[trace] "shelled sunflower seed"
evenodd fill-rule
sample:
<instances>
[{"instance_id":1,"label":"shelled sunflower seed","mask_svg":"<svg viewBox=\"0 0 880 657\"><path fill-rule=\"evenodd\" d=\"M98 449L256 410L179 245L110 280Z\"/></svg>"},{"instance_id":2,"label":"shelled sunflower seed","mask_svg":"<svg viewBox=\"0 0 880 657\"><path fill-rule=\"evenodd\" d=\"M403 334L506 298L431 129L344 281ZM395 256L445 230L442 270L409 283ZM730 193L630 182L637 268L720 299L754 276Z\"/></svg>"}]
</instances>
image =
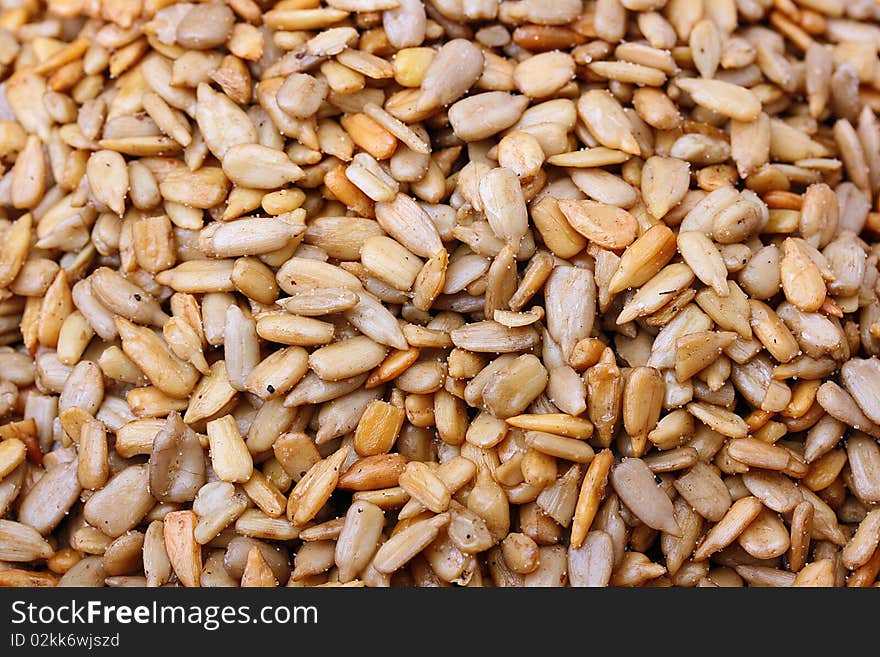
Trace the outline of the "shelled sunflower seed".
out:
<instances>
[{"instance_id":1,"label":"shelled sunflower seed","mask_svg":"<svg viewBox=\"0 0 880 657\"><path fill-rule=\"evenodd\" d=\"M49 1L4 4L0 20L0 586L875 586L880 569L880 123L880 6L873 0L216 0Z\"/></svg>"}]
</instances>

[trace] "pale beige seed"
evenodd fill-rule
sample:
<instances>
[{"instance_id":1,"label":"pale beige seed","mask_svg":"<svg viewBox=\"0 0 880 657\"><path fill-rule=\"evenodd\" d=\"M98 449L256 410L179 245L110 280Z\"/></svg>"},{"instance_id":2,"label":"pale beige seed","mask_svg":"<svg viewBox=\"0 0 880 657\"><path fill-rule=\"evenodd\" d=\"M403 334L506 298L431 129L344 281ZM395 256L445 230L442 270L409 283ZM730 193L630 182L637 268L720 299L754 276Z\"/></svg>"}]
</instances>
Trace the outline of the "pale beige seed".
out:
<instances>
[{"instance_id":1,"label":"pale beige seed","mask_svg":"<svg viewBox=\"0 0 880 657\"><path fill-rule=\"evenodd\" d=\"M751 311L748 297L735 282L727 280L728 295L719 295L713 290L706 288L697 293L695 300L697 304L716 323L722 328L737 332L743 339L749 339L753 336L749 320Z\"/></svg>"},{"instance_id":2,"label":"pale beige seed","mask_svg":"<svg viewBox=\"0 0 880 657\"><path fill-rule=\"evenodd\" d=\"M382 509L366 501L354 501L348 510L343 525L336 543L334 559L339 571L339 578L341 582L351 581L365 568L373 557L380 541L380 536L385 519Z\"/></svg>"},{"instance_id":3,"label":"pale beige seed","mask_svg":"<svg viewBox=\"0 0 880 657\"><path fill-rule=\"evenodd\" d=\"M587 243L586 239L572 227L558 207L558 201L550 196L546 196L530 206L532 220L548 249L554 254L562 258L570 257L582 251ZM553 268L549 260L547 264L541 263L544 269Z\"/></svg>"},{"instance_id":4,"label":"pale beige seed","mask_svg":"<svg viewBox=\"0 0 880 657\"><path fill-rule=\"evenodd\" d=\"M812 527L813 507L808 501L802 501L797 504L792 515L790 538L791 546L789 556L789 567L792 572L797 572L805 565L810 544Z\"/></svg>"},{"instance_id":5,"label":"pale beige seed","mask_svg":"<svg viewBox=\"0 0 880 657\"><path fill-rule=\"evenodd\" d=\"M775 445L771 445L754 438L740 438L730 442L728 446L728 452L732 458L748 465L769 470L783 470L787 468L791 455L783 448Z\"/></svg>"},{"instance_id":6,"label":"pale beige seed","mask_svg":"<svg viewBox=\"0 0 880 657\"><path fill-rule=\"evenodd\" d=\"M723 244L731 244L742 241L748 238L761 228L765 221L764 208L760 202L752 196L748 197L743 193L740 198L717 214L714 218L712 228L713 239Z\"/></svg>"},{"instance_id":7,"label":"pale beige seed","mask_svg":"<svg viewBox=\"0 0 880 657\"><path fill-rule=\"evenodd\" d=\"M491 136L510 127L519 120L528 103L527 97L514 95L499 91L492 91L468 97L459 101L450 107L448 112L450 123L456 135L465 141L477 141Z\"/></svg>"},{"instance_id":8,"label":"pale beige seed","mask_svg":"<svg viewBox=\"0 0 880 657\"><path fill-rule=\"evenodd\" d=\"M832 559L821 559L806 565L798 574L791 586L794 587L821 587L823 588L833 586L834 582L834 565Z\"/></svg>"},{"instance_id":9,"label":"pale beige seed","mask_svg":"<svg viewBox=\"0 0 880 657\"><path fill-rule=\"evenodd\" d=\"M256 334L264 339L283 344L302 346L313 346L327 344L332 340L335 328L332 324L312 318L291 315L281 312L260 315L256 323ZM259 358L259 354L255 352L254 365ZM245 376L250 372L244 372Z\"/></svg>"},{"instance_id":10,"label":"pale beige seed","mask_svg":"<svg viewBox=\"0 0 880 657\"><path fill-rule=\"evenodd\" d=\"M834 124L834 137L848 176L857 187L864 191L868 191L870 187L867 163L865 154L856 132L850 122L843 117Z\"/></svg>"},{"instance_id":11,"label":"pale beige seed","mask_svg":"<svg viewBox=\"0 0 880 657\"><path fill-rule=\"evenodd\" d=\"M546 393L549 399L561 410L566 413L577 416L582 414L587 408L586 400L587 390L585 382L574 368L567 365L560 365L549 370L549 378ZM527 316L537 317L536 313L528 312L520 315ZM575 346L574 352L578 349ZM496 311L497 316L500 311Z\"/></svg>"},{"instance_id":12,"label":"pale beige seed","mask_svg":"<svg viewBox=\"0 0 880 657\"><path fill-rule=\"evenodd\" d=\"M42 534L47 534L59 524L79 497L81 490L77 475L77 465L75 459L67 463L59 464L47 472L22 498L18 512L18 520L34 528Z\"/></svg>"},{"instance_id":13,"label":"pale beige seed","mask_svg":"<svg viewBox=\"0 0 880 657\"><path fill-rule=\"evenodd\" d=\"M222 159L224 173L235 183L242 186L261 189L277 189L289 182L299 180L304 174L301 168L292 162L284 152L257 144L240 144L229 147Z\"/></svg>"},{"instance_id":14,"label":"pale beige seed","mask_svg":"<svg viewBox=\"0 0 880 657\"><path fill-rule=\"evenodd\" d=\"M577 341L590 336L596 316L595 306L596 302L596 286L594 278L590 270L572 267L560 266L555 268L545 284L545 307L547 328L554 340L560 345L564 357L568 357Z\"/></svg>"},{"instance_id":15,"label":"pale beige seed","mask_svg":"<svg viewBox=\"0 0 880 657\"><path fill-rule=\"evenodd\" d=\"M844 424L865 432L875 437L880 437L880 427L872 422L862 411L848 392L832 381L827 381L822 384L817 392L816 400L827 413Z\"/></svg>"},{"instance_id":16,"label":"pale beige seed","mask_svg":"<svg viewBox=\"0 0 880 657\"><path fill-rule=\"evenodd\" d=\"M308 353L300 347L289 347L277 351L266 357L250 371L245 382L245 388L257 396L265 400L285 394L302 379L308 370Z\"/></svg>"},{"instance_id":17,"label":"pale beige seed","mask_svg":"<svg viewBox=\"0 0 880 657\"><path fill-rule=\"evenodd\" d=\"M242 109L225 94L217 92L204 82L198 85L195 118L206 147L222 162L230 149L234 146L246 144L256 144L258 140L258 133L250 118Z\"/></svg>"},{"instance_id":18,"label":"pale beige seed","mask_svg":"<svg viewBox=\"0 0 880 657\"><path fill-rule=\"evenodd\" d=\"M876 423L880 417L880 399L877 395L877 385L880 380L880 361L875 357L865 359L854 358L846 362L841 368L841 381L861 409L869 419Z\"/></svg>"},{"instance_id":19,"label":"pale beige seed","mask_svg":"<svg viewBox=\"0 0 880 657\"><path fill-rule=\"evenodd\" d=\"M10 194L13 207L20 208L35 208L42 200L45 189L47 176L45 159L40 141L36 136L32 135L26 139L25 148L20 152L12 169ZM117 186L112 179L107 185L100 188L102 192L106 191L115 199ZM122 159L117 153L111 154ZM113 203L119 206L122 202L120 198L120 203ZM127 187L127 175L126 184L123 188ZM122 164L124 170L124 160Z\"/></svg>"},{"instance_id":20,"label":"pale beige seed","mask_svg":"<svg viewBox=\"0 0 880 657\"><path fill-rule=\"evenodd\" d=\"M178 292L189 293L207 293L230 292L234 290L231 277L234 264L234 260L195 260L182 263L171 269L156 274L156 281L173 289Z\"/></svg>"},{"instance_id":21,"label":"pale beige seed","mask_svg":"<svg viewBox=\"0 0 880 657\"><path fill-rule=\"evenodd\" d=\"M536 504L544 513L562 526L567 527L571 523L578 494L578 489L577 485L580 478L582 469L579 464L575 464L553 483L543 489L536 500Z\"/></svg>"},{"instance_id":22,"label":"pale beige seed","mask_svg":"<svg viewBox=\"0 0 880 657\"><path fill-rule=\"evenodd\" d=\"M353 158L351 164L346 168L345 173L346 178L367 196L374 201L388 202L393 201L399 189L399 183L387 173L369 153L358 153Z\"/></svg>"},{"instance_id":23,"label":"pale beige seed","mask_svg":"<svg viewBox=\"0 0 880 657\"><path fill-rule=\"evenodd\" d=\"M248 376L260 359L258 336L258 328L252 317L246 315L236 304L231 303L222 312L222 334L220 341L224 344L225 366L230 385L238 390L243 390Z\"/></svg>"},{"instance_id":24,"label":"pale beige seed","mask_svg":"<svg viewBox=\"0 0 880 657\"><path fill-rule=\"evenodd\" d=\"M662 130L666 130L678 127L682 120L679 110L670 98L660 90L655 88L646 87L635 90L633 96L633 106L640 118L650 126Z\"/></svg>"},{"instance_id":25,"label":"pale beige seed","mask_svg":"<svg viewBox=\"0 0 880 657\"><path fill-rule=\"evenodd\" d=\"M219 478L224 481L235 482L245 482L250 478L253 468L253 462L232 416L228 415L207 423L207 431L213 469Z\"/></svg>"},{"instance_id":26,"label":"pale beige seed","mask_svg":"<svg viewBox=\"0 0 880 657\"><path fill-rule=\"evenodd\" d=\"M852 478L852 489L860 498L869 502L874 502L880 500L880 488L877 484L876 474L880 468L880 450L873 439L862 434L852 435L847 441L846 451Z\"/></svg>"},{"instance_id":27,"label":"pale beige seed","mask_svg":"<svg viewBox=\"0 0 880 657\"><path fill-rule=\"evenodd\" d=\"M753 299L748 302L751 310L750 324L755 335L765 346L774 358L781 362L788 362L800 353L800 348L794 337L776 313L768 306L762 302Z\"/></svg>"},{"instance_id":28,"label":"pale beige seed","mask_svg":"<svg viewBox=\"0 0 880 657\"><path fill-rule=\"evenodd\" d=\"M647 443L647 436L656 426L661 410L665 390L664 383L658 371L649 367L638 367L631 372L625 383L622 401L622 415L625 428L629 436L633 456L640 456L644 454Z\"/></svg>"},{"instance_id":29,"label":"pale beige seed","mask_svg":"<svg viewBox=\"0 0 880 657\"><path fill-rule=\"evenodd\" d=\"M880 510L874 509L868 512L843 550L841 555L844 565L852 571L866 564L872 557L880 540Z\"/></svg>"},{"instance_id":30,"label":"pale beige seed","mask_svg":"<svg viewBox=\"0 0 880 657\"><path fill-rule=\"evenodd\" d=\"M714 21L707 19L703 19L696 24L690 32L689 43L696 68L703 78L713 78L721 59L722 43L722 38Z\"/></svg>"},{"instance_id":31,"label":"pale beige seed","mask_svg":"<svg viewBox=\"0 0 880 657\"><path fill-rule=\"evenodd\" d=\"M482 449L489 449L496 446L505 438L508 428L504 421L496 418L488 412L481 412L476 416L467 429L465 437L468 443Z\"/></svg>"},{"instance_id":32,"label":"pale beige seed","mask_svg":"<svg viewBox=\"0 0 880 657\"><path fill-rule=\"evenodd\" d=\"M476 481L467 500L467 508L481 517L485 522L492 536L496 541L500 541L509 532L511 519L509 506L503 489L495 482L487 468L483 467L477 473Z\"/></svg>"},{"instance_id":33,"label":"pale beige seed","mask_svg":"<svg viewBox=\"0 0 880 657\"><path fill-rule=\"evenodd\" d=\"M695 465L699 457L699 455L695 449L691 447L680 447L667 450L658 454L647 457L644 460L653 473L670 472L686 469ZM653 437L649 435L649 441Z\"/></svg>"},{"instance_id":34,"label":"pale beige seed","mask_svg":"<svg viewBox=\"0 0 880 657\"><path fill-rule=\"evenodd\" d=\"M285 519L268 516L258 509L248 509L235 521L235 530L245 536L258 539L277 540L293 540L299 536L299 530L290 522Z\"/></svg>"},{"instance_id":35,"label":"pale beige seed","mask_svg":"<svg viewBox=\"0 0 880 657\"><path fill-rule=\"evenodd\" d=\"M593 432L593 426L588 420L570 415L555 413L545 414L525 414L505 419L508 424L521 429L539 431L577 438L589 438Z\"/></svg>"},{"instance_id":36,"label":"pale beige seed","mask_svg":"<svg viewBox=\"0 0 880 657\"><path fill-rule=\"evenodd\" d=\"M108 442L104 425L96 420L89 420L83 426L80 433L78 445L77 475L81 486L85 489L93 490L103 487L107 480L109 472L108 453Z\"/></svg>"},{"instance_id":37,"label":"pale beige seed","mask_svg":"<svg viewBox=\"0 0 880 657\"><path fill-rule=\"evenodd\" d=\"M597 35L610 43L616 43L622 39L625 33L627 14L625 8L620 0L600 0L597 4L595 12L594 23Z\"/></svg>"},{"instance_id":38,"label":"pale beige seed","mask_svg":"<svg viewBox=\"0 0 880 657\"><path fill-rule=\"evenodd\" d=\"M536 331L530 326L514 328L509 328L495 322L487 321L472 323L453 330L450 334L453 342L457 347L477 352L494 352L499 353L514 352L530 348L537 344L539 337Z\"/></svg>"},{"instance_id":39,"label":"pale beige seed","mask_svg":"<svg viewBox=\"0 0 880 657\"><path fill-rule=\"evenodd\" d=\"M715 525L710 530L694 553L694 559L698 561L705 560L714 553L732 543L758 515L764 507L757 498L749 496L740 499L735 502L720 521Z\"/></svg>"},{"instance_id":40,"label":"pale beige seed","mask_svg":"<svg viewBox=\"0 0 880 657\"><path fill-rule=\"evenodd\" d=\"M421 462L414 461L407 464L399 478L399 485L409 493L411 497L433 512L440 513L448 509L451 499L450 492L443 482L429 466Z\"/></svg>"},{"instance_id":41,"label":"pale beige seed","mask_svg":"<svg viewBox=\"0 0 880 657\"><path fill-rule=\"evenodd\" d=\"M638 226L636 219L627 211L611 205L589 201L563 200L558 201L558 206L572 227L591 242L608 249L621 249L629 245L635 240Z\"/></svg>"},{"instance_id":42,"label":"pale beige seed","mask_svg":"<svg viewBox=\"0 0 880 657\"><path fill-rule=\"evenodd\" d=\"M493 373L483 388L482 397L484 405L496 417L502 419L520 414L546 387L548 380L548 373L538 358L530 353L517 358L498 371Z\"/></svg>"},{"instance_id":43,"label":"pale beige seed","mask_svg":"<svg viewBox=\"0 0 880 657\"><path fill-rule=\"evenodd\" d=\"M425 311L429 309L444 289L449 257L445 250L440 250L425 262L416 278L413 287L413 305L419 310Z\"/></svg>"},{"instance_id":44,"label":"pale beige seed","mask_svg":"<svg viewBox=\"0 0 880 657\"><path fill-rule=\"evenodd\" d=\"M203 486L193 502L193 509L200 518L194 532L196 541L201 544L207 543L232 522L242 513L247 504L247 498L243 493L237 492L232 484L221 481L213 481Z\"/></svg>"},{"instance_id":45,"label":"pale beige seed","mask_svg":"<svg viewBox=\"0 0 880 657\"><path fill-rule=\"evenodd\" d=\"M94 152L89 159L86 173L91 191L98 201L109 208L118 215L122 215L125 209L125 200L129 186L128 171L123 157L119 153L108 150Z\"/></svg>"},{"instance_id":46,"label":"pale beige seed","mask_svg":"<svg viewBox=\"0 0 880 657\"><path fill-rule=\"evenodd\" d=\"M186 398L195 385L198 377L197 369L182 361L175 356L165 342L149 329L138 326L118 316L114 322L122 340L122 348L126 355L133 360L156 387L172 397Z\"/></svg>"},{"instance_id":47,"label":"pale beige seed","mask_svg":"<svg viewBox=\"0 0 880 657\"><path fill-rule=\"evenodd\" d=\"M652 156L645 161L641 176L641 188L642 196L649 212L657 219L661 219L685 197L690 180L690 168L688 162L679 159L656 156Z\"/></svg>"},{"instance_id":48,"label":"pale beige seed","mask_svg":"<svg viewBox=\"0 0 880 657\"><path fill-rule=\"evenodd\" d=\"M540 170L545 158L545 152L539 140L529 132L522 130L514 130L503 137L498 144L498 159L500 166L512 170L521 178L536 175Z\"/></svg>"},{"instance_id":49,"label":"pale beige seed","mask_svg":"<svg viewBox=\"0 0 880 657\"><path fill-rule=\"evenodd\" d=\"M145 93L142 100L144 108L160 129L184 147L189 145L193 139L189 126L162 97L155 93ZM133 171L130 163L130 177Z\"/></svg>"},{"instance_id":50,"label":"pale beige seed","mask_svg":"<svg viewBox=\"0 0 880 657\"><path fill-rule=\"evenodd\" d=\"M826 107L830 94L830 80L833 68L833 62L828 48L820 43L815 42L810 45L805 54L805 79L809 112L814 117L818 117Z\"/></svg>"},{"instance_id":51,"label":"pale beige seed","mask_svg":"<svg viewBox=\"0 0 880 657\"><path fill-rule=\"evenodd\" d=\"M755 120L748 122L732 120L730 132L731 142L731 157L735 162L741 177L755 173L760 167L768 162L770 157L771 137L771 123L767 114L762 112Z\"/></svg>"},{"instance_id":52,"label":"pale beige seed","mask_svg":"<svg viewBox=\"0 0 880 657\"><path fill-rule=\"evenodd\" d=\"M527 446L543 454L579 463L586 463L591 462L594 456L594 451L590 446L579 440L542 432L527 432L525 441Z\"/></svg>"},{"instance_id":53,"label":"pale beige seed","mask_svg":"<svg viewBox=\"0 0 880 657\"><path fill-rule=\"evenodd\" d=\"M676 80L676 85L688 93L695 102L706 108L730 117L736 120L746 122L755 120L761 112L761 102L749 89L719 80L700 78L683 78Z\"/></svg>"},{"instance_id":54,"label":"pale beige seed","mask_svg":"<svg viewBox=\"0 0 880 657\"><path fill-rule=\"evenodd\" d=\"M379 572L392 573L405 565L435 539L442 528L449 523L450 517L448 513L443 513L432 518L418 521L395 534L380 547L373 560L373 565Z\"/></svg>"},{"instance_id":55,"label":"pale beige seed","mask_svg":"<svg viewBox=\"0 0 880 657\"><path fill-rule=\"evenodd\" d=\"M836 516L833 510L820 498L806 487L801 487L801 491L803 498L813 506L813 530L812 537L818 540L828 540L838 546L844 546L846 543L846 538L838 524Z\"/></svg>"},{"instance_id":56,"label":"pale beige seed","mask_svg":"<svg viewBox=\"0 0 880 657\"><path fill-rule=\"evenodd\" d=\"M519 90L524 94L532 98L541 98L552 95L573 78L574 74L575 64L571 55L561 52L548 52L535 55L524 60L517 65L513 73L513 80Z\"/></svg>"},{"instance_id":57,"label":"pale beige seed","mask_svg":"<svg viewBox=\"0 0 880 657\"><path fill-rule=\"evenodd\" d=\"M163 325L168 317L154 297L137 285L110 268L102 267L94 271L90 279L90 287L97 300L109 310L134 322L159 326Z\"/></svg>"},{"instance_id":58,"label":"pale beige seed","mask_svg":"<svg viewBox=\"0 0 880 657\"><path fill-rule=\"evenodd\" d=\"M640 155L641 151L633 133L630 123L617 100L609 92L602 90L591 90L582 95L578 101L577 108L579 115L595 138L604 146L611 149L620 150L633 155Z\"/></svg>"},{"instance_id":59,"label":"pale beige seed","mask_svg":"<svg viewBox=\"0 0 880 657\"><path fill-rule=\"evenodd\" d=\"M665 72L654 67L626 61L600 61L593 62L588 65L590 71L602 77L621 83L635 84L647 86L660 87L666 82L667 77Z\"/></svg>"},{"instance_id":60,"label":"pale beige seed","mask_svg":"<svg viewBox=\"0 0 880 657\"><path fill-rule=\"evenodd\" d=\"M765 508L759 514L739 536L737 541L747 553L757 558L773 559L780 556L789 550L790 544L789 532L778 515Z\"/></svg>"},{"instance_id":61,"label":"pale beige seed","mask_svg":"<svg viewBox=\"0 0 880 657\"><path fill-rule=\"evenodd\" d=\"M196 208L207 209L213 207L226 198L229 182L223 170L218 167L202 167L198 171L192 172L185 168L176 168L165 176L159 186L161 195L165 200Z\"/></svg>"},{"instance_id":62,"label":"pale beige seed","mask_svg":"<svg viewBox=\"0 0 880 657\"><path fill-rule=\"evenodd\" d=\"M144 217L134 222L131 228L133 245L138 265L145 270L154 273L168 269L174 265L176 260L175 245L172 223L167 216L160 215L151 217Z\"/></svg>"},{"instance_id":63,"label":"pale beige seed","mask_svg":"<svg viewBox=\"0 0 880 657\"><path fill-rule=\"evenodd\" d=\"M230 34L235 18L231 9L225 5L213 3L202 5L197 5L187 11L177 25L176 32L176 42L187 48L200 49L209 49L223 44Z\"/></svg>"},{"instance_id":64,"label":"pale beige seed","mask_svg":"<svg viewBox=\"0 0 880 657\"><path fill-rule=\"evenodd\" d=\"M325 380L332 381L338 381L369 371L381 363L386 354L387 350L383 345L377 343L365 336L358 336L316 349L309 357L309 365L318 376Z\"/></svg>"},{"instance_id":65,"label":"pale beige seed","mask_svg":"<svg viewBox=\"0 0 880 657\"><path fill-rule=\"evenodd\" d=\"M372 103L366 103L363 109L364 113L375 121L386 130L397 138L410 149L415 153L426 155L430 154L431 148L429 144L411 128L391 115L380 107Z\"/></svg>"},{"instance_id":66,"label":"pale beige seed","mask_svg":"<svg viewBox=\"0 0 880 657\"><path fill-rule=\"evenodd\" d=\"M617 269L608 284L610 293L614 294L630 287L639 287L649 280L666 265L675 253L675 236L669 228L663 224L658 224L651 227L644 233L625 251Z\"/></svg>"},{"instance_id":67,"label":"pale beige seed","mask_svg":"<svg viewBox=\"0 0 880 657\"><path fill-rule=\"evenodd\" d=\"M723 349L731 344L736 338L736 334L729 332L700 331L676 339L675 372L677 380L682 383L710 365L721 355Z\"/></svg>"},{"instance_id":68,"label":"pale beige seed","mask_svg":"<svg viewBox=\"0 0 880 657\"><path fill-rule=\"evenodd\" d=\"M4 249L0 252L0 287L6 287L15 279L24 264L30 245L32 223L33 219L31 213L25 213L13 222L11 228L5 232L4 239L6 244Z\"/></svg>"},{"instance_id":69,"label":"pale beige seed","mask_svg":"<svg viewBox=\"0 0 880 657\"><path fill-rule=\"evenodd\" d=\"M242 488L244 492L262 512L272 518L278 518L283 515L286 508L286 498L270 480L259 470L255 469L250 479L243 484Z\"/></svg>"},{"instance_id":70,"label":"pale beige seed","mask_svg":"<svg viewBox=\"0 0 880 657\"><path fill-rule=\"evenodd\" d=\"M155 426L151 427L152 435L148 432L145 437L149 437L151 445L147 445L147 451L150 455L150 491L160 502L173 502L190 501L194 499L199 488L205 483L206 477L205 457L198 436L190 428L185 425L177 413L171 413L158 432L154 432ZM117 434L116 447L118 452L122 435L121 429ZM127 425L133 433L136 422Z\"/></svg>"},{"instance_id":71,"label":"pale beige seed","mask_svg":"<svg viewBox=\"0 0 880 657\"><path fill-rule=\"evenodd\" d=\"M517 246L527 230L528 218L521 187L515 173L505 168L496 168L488 171L481 176L479 183L479 193L484 212L496 236L505 241Z\"/></svg>"},{"instance_id":72,"label":"pale beige seed","mask_svg":"<svg viewBox=\"0 0 880 657\"><path fill-rule=\"evenodd\" d=\"M606 347L600 356L599 361L587 370L585 377L587 386L587 409L590 420L595 424L597 433L601 442L605 446L609 445L620 416L622 401L622 391L624 383L620 370L617 366L613 352Z\"/></svg>"},{"instance_id":73,"label":"pale beige seed","mask_svg":"<svg viewBox=\"0 0 880 657\"><path fill-rule=\"evenodd\" d=\"M358 296L349 290L338 288L327 287L325 288L305 289L279 301L290 313L305 316L322 316L351 309L358 303Z\"/></svg>"},{"instance_id":74,"label":"pale beige seed","mask_svg":"<svg viewBox=\"0 0 880 657\"><path fill-rule=\"evenodd\" d=\"M241 587L273 587L277 586L277 581L273 572L265 560L259 547L254 546L250 548L241 581Z\"/></svg>"},{"instance_id":75,"label":"pale beige seed","mask_svg":"<svg viewBox=\"0 0 880 657\"><path fill-rule=\"evenodd\" d=\"M728 296L727 275L727 269L718 247L701 231L685 231L679 233L677 237L678 249L684 260L699 280L713 288L718 295L724 297Z\"/></svg>"},{"instance_id":76,"label":"pale beige seed","mask_svg":"<svg viewBox=\"0 0 880 657\"><path fill-rule=\"evenodd\" d=\"M484 62L484 55L478 47L466 39L452 39L440 48L426 71L421 84L421 92L418 102L418 107L422 111L452 103L464 94L482 74Z\"/></svg>"},{"instance_id":77,"label":"pale beige seed","mask_svg":"<svg viewBox=\"0 0 880 657\"><path fill-rule=\"evenodd\" d=\"M275 302L279 295L279 288L275 280L275 273L258 259L250 257L244 257L235 261L230 278L234 286L247 297L264 304L269 305Z\"/></svg>"},{"instance_id":78,"label":"pale beige seed","mask_svg":"<svg viewBox=\"0 0 880 657\"><path fill-rule=\"evenodd\" d=\"M586 148L575 151L567 151L551 155L547 158L547 162L555 166L577 168L589 168L609 166L628 161L632 155L622 151L602 146L592 148Z\"/></svg>"},{"instance_id":79,"label":"pale beige seed","mask_svg":"<svg viewBox=\"0 0 880 657\"><path fill-rule=\"evenodd\" d=\"M611 470L611 483L623 502L647 525L674 535L680 535L681 530L675 520L672 503L663 491L656 485L653 475L641 459L635 458L627 458Z\"/></svg>"},{"instance_id":80,"label":"pale beige seed","mask_svg":"<svg viewBox=\"0 0 880 657\"><path fill-rule=\"evenodd\" d=\"M165 550L168 562L182 584L188 587L196 587L200 586L202 567L202 555L201 546L196 542L194 532L198 517L191 511L174 511L166 515L163 520L163 531Z\"/></svg>"},{"instance_id":81,"label":"pale beige seed","mask_svg":"<svg viewBox=\"0 0 880 657\"><path fill-rule=\"evenodd\" d=\"M575 185L589 197L601 203L628 209L636 205L639 199L638 191L631 185L620 177L601 169L591 169L576 169L571 172L571 178Z\"/></svg>"},{"instance_id":82,"label":"pale beige seed","mask_svg":"<svg viewBox=\"0 0 880 657\"><path fill-rule=\"evenodd\" d=\"M581 547L574 549L570 548L568 552L568 575L570 585L574 587L606 587L610 582L614 560L612 538L607 532L595 530L587 534Z\"/></svg>"},{"instance_id":83,"label":"pale beige seed","mask_svg":"<svg viewBox=\"0 0 880 657\"><path fill-rule=\"evenodd\" d=\"M338 483L341 468L350 450L348 446L344 446L325 459L315 463L299 481L288 498L287 517L300 527L313 518L329 498Z\"/></svg>"},{"instance_id":84,"label":"pale beige seed","mask_svg":"<svg viewBox=\"0 0 880 657\"><path fill-rule=\"evenodd\" d=\"M317 78L305 73L293 73L287 77L277 93L276 99L279 106L283 111L297 118L304 119L313 115L318 109L330 90L326 81Z\"/></svg>"},{"instance_id":85,"label":"pale beige seed","mask_svg":"<svg viewBox=\"0 0 880 657\"><path fill-rule=\"evenodd\" d=\"M782 287L787 299L793 304L805 312L815 312L823 303L827 293L826 285L818 268L800 244L788 237L783 243L780 268Z\"/></svg>"},{"instance_id":86,"label":"pale beige seed","mask_svg":"<svg viewBox=\"0 0 880 657\"><path fill-rule=\"evenodd\" d=\"M650 314L658 310L667 303L670 298L690 286L694 279L694 273L688 265L683 263L676 263L667 266L646 282L622 309L616 321L618 325L631 321L639 317Z\"/></svg>"},{"instance_id":87,"label":"pale beige seed","mask_svg":"<svg viewBox=\"0 0 880 657\"><path fill-rule=\"evenodd\" d=\"M91 496L83 507L84 517L89 523L111 537L118 537L139 524L154 505L156 501L149 491L148 484L149 474L147 465L132 465L113 476L106 485ZM120 500L125 500L125 504L120 504Z\"/></svg>"},{"instance_id":88,"label":"pale beige seed","mask_svg":"<svg viewBox=\"0 0 880 657\"><path fill-rule=\"evenodd\" d=\"M3 518L0 522L0 555L5 561L16 562L29 562L50 558L54 552L50 544L35 530L30 526Z\"/></svg>"},{"instance_id":89,"label":"pale beige seed","mask_svg":"<svg viewBox=\"0 0 880 657\"><path fill-rule=\"evenodd\" d=\"M425 9L422 3L415 0L398 0L397 6L386 10L382 12L382 23L384 31L389 41L398 51L420 45L425 37L427 19Z\"/></svg>"},{"instance_id":90,"label":"pale beige seed","mask_svg":"<svg viewBox=\"0 0 880 657\"><path fill-rule=\"evenodd\" d=\"M472 460L460 456L456 456L437 467L436 474L443 482L449 491L453 494L471 481L477 473L477 467ZM411 498L399 512L398 519L403 520L414 517L423 512L426 508L419 502Z\"/></svg>"},{"instance_id":91,"label":"pale beige seed","mask_svg":"<svg viewBox=\"0 0 880 657\"><path fill-rule=\"evenodd\" d=\"M704 402L692 402L687 405L687 410L698 419L720 433L732 438L741 438L746 436L748 432L748 427L743 419L724 408Z\"/></svg>"},{"instance_id":92,"label":"pale beige seed","mask_svg":"<svg viewBox=\"0 0 880 657\"><path fill-rule=\"evenodd\" d=\"M420 257L429 258L441 250L443 246L436 225L431 221L430 217L418 203L405 194L398 194L392 203L377 203L376 208L376 219L382 228L404 246Z\"/></svg>"},{"instance_id":93,"label":"pale beige seed","mask_svg":"<svg viewBox=\"0 0 880 657\"><path fill-rule=\"evenodd\" d=\"M19 438L10 437L0 442L0 478L5 477L14 471L20 465L24 462L26 454L26 446Z\"/></svg>"}]
</instances>

